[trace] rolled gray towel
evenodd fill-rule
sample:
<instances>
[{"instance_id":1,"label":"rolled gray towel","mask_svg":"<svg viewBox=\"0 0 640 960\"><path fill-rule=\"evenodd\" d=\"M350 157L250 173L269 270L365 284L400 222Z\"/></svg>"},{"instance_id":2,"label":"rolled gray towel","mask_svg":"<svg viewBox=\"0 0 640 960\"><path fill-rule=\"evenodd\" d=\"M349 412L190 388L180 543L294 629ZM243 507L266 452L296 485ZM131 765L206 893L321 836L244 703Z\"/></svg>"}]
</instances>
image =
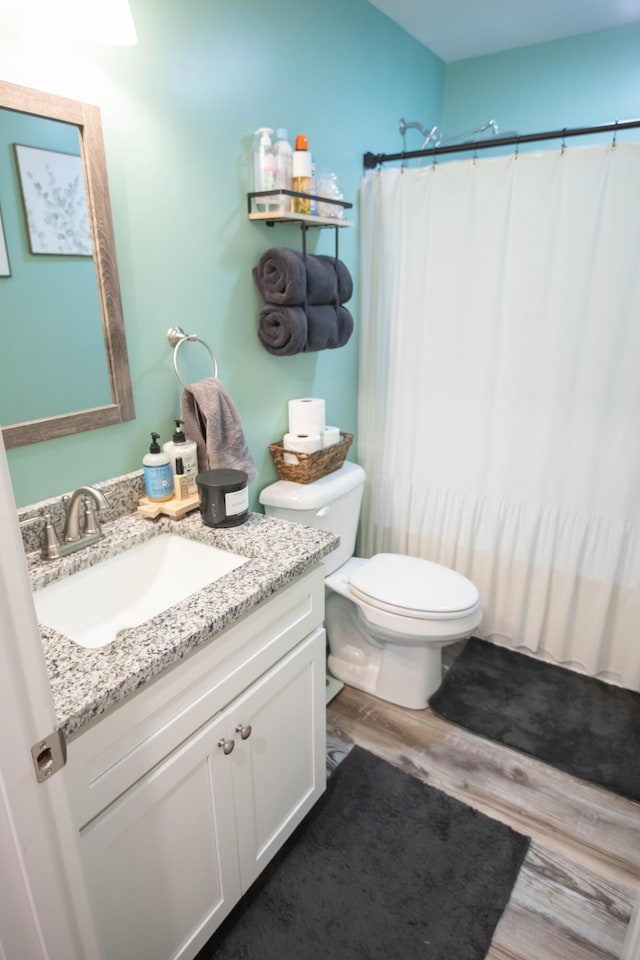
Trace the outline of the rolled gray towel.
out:
<instances>
[{"instance_id":1,"label":"rolled gray towel","mask_svg":"<svg viewBox=\"0 0 640 960\"><path fill-rule=\"evenodd\" d=\"M336 348L344 346L350 338L353 331L353 318L349 311L344 306L316 305L307 307L307 324L308 328L305 352Z\"/></svg>"},{"instance_id":2,"label":"rolled gray towel","mask_svg":"<svg viewBox=\"0 0 640 960\"><path fill-rule=\"evenodd\" d=\"M337 303L343 304L351 298L353 291L353 281L349 271L343 262L329 256L308 254L305 260L302 254L290 248L272 248L264 253L252 271L255 283L266 302L274 304L295 305L311 304L316 305Z\"/></svg>"},{"instance_id":3,"label":"rolled gray towel","mask_svg":"<svg viewBox=\"0 0 640 960\"><path fill-rule=\"evenodd\" d=\"M348 310L341 306L337 308L327 305L308 306L306 313L302 307L267 304L260 313L258 335L261 342L267 351L274 355L289 356L304 352L310 352L341 347L347 343L353 331L353 318Z\"/></svg>"},{"instance_id":4,"label":"rolled gray towel","mask_svg":"<svg viewBox=\"0 0 640 960\"><path fill-rule=\"evenodd\" d=\"M302 307L267 304L260 312L258 334L260 340L267 351L275 355L286 356L304 352L307 340L307 317Z\"/></svg>"}]
</instances>

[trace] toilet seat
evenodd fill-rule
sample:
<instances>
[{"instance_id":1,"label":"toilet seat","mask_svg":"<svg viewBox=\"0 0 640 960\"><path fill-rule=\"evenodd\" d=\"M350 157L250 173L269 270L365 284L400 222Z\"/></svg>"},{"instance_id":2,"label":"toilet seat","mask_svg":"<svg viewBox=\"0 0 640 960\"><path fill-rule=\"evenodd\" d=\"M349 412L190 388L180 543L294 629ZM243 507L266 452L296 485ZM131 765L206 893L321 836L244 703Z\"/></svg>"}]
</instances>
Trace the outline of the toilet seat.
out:
<instances>
[{"instance_id":1,"label":"toilet seat","mask_svg":"<svg viewBox=\"0 0 640 960\"><path fill-rule=\"evenodd\" d=\"M348 581L351 594L371 607L402 617L409 617L420 620L450 620L473 615L479 608L479 593L474 584L462 575L439 564L419 558L395 554L378 554L356 567Z\"/></svg>"}]
</instances>

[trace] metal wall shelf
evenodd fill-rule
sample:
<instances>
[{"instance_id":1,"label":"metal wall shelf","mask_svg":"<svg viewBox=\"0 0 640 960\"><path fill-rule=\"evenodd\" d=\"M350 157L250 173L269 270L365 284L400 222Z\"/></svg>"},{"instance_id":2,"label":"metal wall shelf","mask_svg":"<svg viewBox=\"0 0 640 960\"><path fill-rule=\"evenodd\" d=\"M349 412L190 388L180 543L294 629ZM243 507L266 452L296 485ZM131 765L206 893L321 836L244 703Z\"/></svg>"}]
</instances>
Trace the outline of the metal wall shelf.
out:
<instances>
[{"instance_id":1,"label":"metal wall shelf","mask_svg":"<svg viewBox=\"0 0 640 960\"><path fill-rule=\"evenodd\" d=\"M328 227L341 228L353 226L353 222L335 217L320 217L315 215L290 212L254 210L254 202L256 198L289 196L312 200L325 204L329 203L345 209L352 209L352 203L284 189L266 191L248 193L248 216L250 220L265 222L269 226L273 226L277 223L299 223L305 229L309 227Z\"/></svg>"}]
</instances>

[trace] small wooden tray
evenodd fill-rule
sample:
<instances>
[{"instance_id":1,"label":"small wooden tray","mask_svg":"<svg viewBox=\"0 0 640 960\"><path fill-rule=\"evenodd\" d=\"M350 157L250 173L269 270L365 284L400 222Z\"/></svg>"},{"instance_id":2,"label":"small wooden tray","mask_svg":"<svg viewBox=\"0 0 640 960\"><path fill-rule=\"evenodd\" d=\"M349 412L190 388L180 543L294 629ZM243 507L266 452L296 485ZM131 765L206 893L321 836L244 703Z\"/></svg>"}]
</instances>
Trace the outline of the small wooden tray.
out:
<instances>
[{"instance_id":1,"label":"small wooden tray","mask_svg":"<svg viewBox=\"0 0 640 960\"><path fill-rule=\"evenodd\" d=\"M175 520L181 519L193 510L200 506L200 497L198 492L189 497L184 499L180 499L173 497L169 500L159 502L150 500L146 497L140 498L137 513L149 519L154 519L161 514L166 515Z\"/></svg>"}]
</instances>

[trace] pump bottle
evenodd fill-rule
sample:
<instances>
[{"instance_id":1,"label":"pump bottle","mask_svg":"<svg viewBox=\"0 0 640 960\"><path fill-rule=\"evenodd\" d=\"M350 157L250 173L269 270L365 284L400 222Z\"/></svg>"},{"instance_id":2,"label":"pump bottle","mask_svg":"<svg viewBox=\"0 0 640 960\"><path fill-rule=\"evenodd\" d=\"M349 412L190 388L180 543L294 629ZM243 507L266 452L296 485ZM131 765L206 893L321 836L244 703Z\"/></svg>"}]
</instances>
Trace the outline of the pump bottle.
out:
<instances>
[{"instance_id":1,"label":"pump bottle","mask_svg":"<svg viewBox=\"0 0 640 960\"><path fill-rule=\"evenodd\" d=\"M256 139L254 145L254 192L273 190L276 186L276 174L275 159L272 140L273 128L262 127L257 130L255 134ZM255 204L259 212L278 210L278 198L274 196L267 198L255 198Z\"/></svg>"},{"instance_id":2,"label":"pump bottle","mask_svg":"<svg viewBox=\"0 0 640 960\"><path fill-rule=\"evenodd\" d=\"M147 498L154 501L167 501L173 496L173 477L170 460L167 454L163 452L157 442L160 435L154 432L151 436L152 440L149 451L143 458L143 467L145 490Z\"/></svg>"},{"instance_id":3,"label":"pump bottle","mask_svg":"<svg viewBox=\"0 0 640 960\"><path fill-rule=\"evenodd\" d=\"M180 485L186 488L188 496L197 494L198 490L196 480L198 472L197 446L195 442L187 440L182 429L183 421L175 419L175 429L172 440L164 444L163 449L168 456L170 461L173 475L174 487L177 488L177 458L181 458L183 467L182 474L184 478Z\"/></svg>"}]
</instances>

